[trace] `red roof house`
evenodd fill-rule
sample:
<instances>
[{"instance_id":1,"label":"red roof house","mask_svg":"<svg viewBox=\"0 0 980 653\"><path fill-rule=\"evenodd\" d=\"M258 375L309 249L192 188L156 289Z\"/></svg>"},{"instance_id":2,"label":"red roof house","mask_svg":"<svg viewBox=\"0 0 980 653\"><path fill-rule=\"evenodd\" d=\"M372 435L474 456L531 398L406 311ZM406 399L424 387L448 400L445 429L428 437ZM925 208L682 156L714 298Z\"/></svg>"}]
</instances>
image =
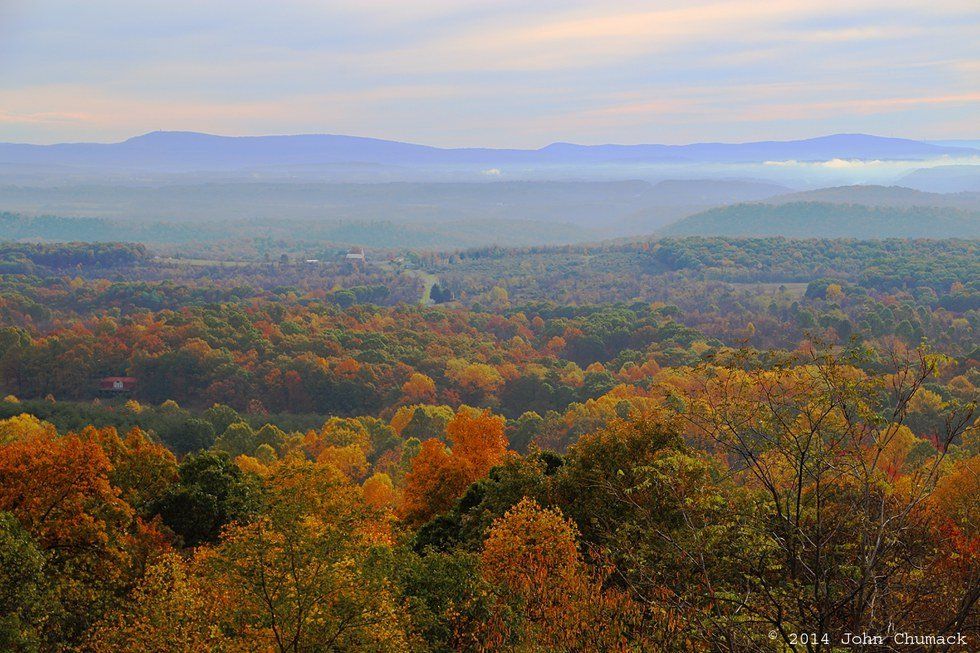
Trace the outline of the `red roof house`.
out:
<instances>
[{"instance_id":1,"label":"red roof house","mask_svg":"<svg viewBox=\"0 0 980 653\"><path fill-rule=\"evenodd\" d=\"M100 380L100 390L114 392L128 392L134 390L136 386L137 379L133 377L105 377Z\"/></svg>"}]
</instances>

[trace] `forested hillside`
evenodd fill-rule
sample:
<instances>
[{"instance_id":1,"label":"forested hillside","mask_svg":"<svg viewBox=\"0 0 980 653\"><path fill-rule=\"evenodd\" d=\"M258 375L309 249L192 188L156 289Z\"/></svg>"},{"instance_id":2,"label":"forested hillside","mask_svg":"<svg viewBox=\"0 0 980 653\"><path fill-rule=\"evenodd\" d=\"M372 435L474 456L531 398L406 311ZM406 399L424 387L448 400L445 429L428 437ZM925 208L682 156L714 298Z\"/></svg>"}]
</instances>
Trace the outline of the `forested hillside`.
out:
<instances>
[{"instance_id":1,"label":"forested hillside","mask_svg":"<svg viewBox=\"0 0 980 653\"><path fill-rule=\"evenodd\" d=\"M949 192L945 193L927 192L900 186L853 185L849 186L832 187L779 195L767 199L766 203L779 204L802 202L821 202L837 204L858 204L868 206L893 207L932 207L936 208L947 207L976 211L980 209L980 192Z\"/></svg>"},{"instance_id":2,"label":"forested hillside","mask_svg":"<svg viewBox=\"0 0 980 653\"><path fill-rule=\"evenodd\" d=\"M975 210L913 206L909 208L833 204L825 202L791 202L777 205L757 204L740 204L714 209L686 218L663 229L660 234L672 236L688 236L692 235L750 237L780 236L792 238L848 238L869 239L892 238L980 238L980 214Z\"/></svg>"}]
</instances>

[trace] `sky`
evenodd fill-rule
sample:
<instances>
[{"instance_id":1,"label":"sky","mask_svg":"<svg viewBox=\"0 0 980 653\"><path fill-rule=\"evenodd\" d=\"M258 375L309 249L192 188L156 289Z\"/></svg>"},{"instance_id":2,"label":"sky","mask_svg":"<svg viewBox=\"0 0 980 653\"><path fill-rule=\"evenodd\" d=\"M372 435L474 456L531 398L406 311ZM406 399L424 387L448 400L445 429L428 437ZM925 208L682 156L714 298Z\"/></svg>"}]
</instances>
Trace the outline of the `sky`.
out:
<instances>
[{"instance_id":1,"label":"sky","mask_svg":"<svg viewBox=\"0 0 980 653\"><path fill-rule=\"evenodd\" d=\"M188 130L230 135L328 133L378 137L443 146L535 147L558 141L585 143L674 143L795 139L847 131L927 139L980 139L980 2L976 0L653 0L276 0L0 0L0 141L44 143L72 141L113 142L153 130Z\"/></svg>"}]
</instances>

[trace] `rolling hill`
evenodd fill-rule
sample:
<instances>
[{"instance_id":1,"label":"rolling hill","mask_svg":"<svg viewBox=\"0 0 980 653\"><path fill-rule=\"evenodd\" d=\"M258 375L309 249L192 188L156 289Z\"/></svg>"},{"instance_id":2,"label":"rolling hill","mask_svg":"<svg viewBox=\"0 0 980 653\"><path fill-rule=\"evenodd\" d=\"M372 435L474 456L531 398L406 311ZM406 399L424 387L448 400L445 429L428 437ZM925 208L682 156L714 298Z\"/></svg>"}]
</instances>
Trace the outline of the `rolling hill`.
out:
<instances>
[{"instance_id":1,"label":"rolling hill","mask_svg":"<svg viewBox=\"0 0 980 653\"><path fill-rule=\"evenodd\" d=\"M949 165L918 169L906 175L900 180L901 184L924 191L951 193L952 192L975 192L980 193L980 165Z\"/></svg>"},{"instance_id":2,"label":"rolling hill","mask_svg":"<svg viewBox=\"0 0 980 653\"><path fill-rule=\"evenodd\" d=\"M791 202L783 204L745 203L713 209L688 217L659 231L657 236L712 236L757 237L780 236L794 238L845 238L868 239L899 238L955 238L980 239L980 213L951 208L923 207L897 208L823 202Z\"/></svg>"},{"instance_id":3,"label":"rolling hill","mask_svg":"<svg viewBox=\"0 0 980 653\"><path fill-rule=\"evenodd\" d=\"M826 202L838 204L858 204L867 206L890 207L946 207L970 210L980 210L980 192L933 193L900 186L860 185L852 185L817 189L763 198L766 203L775 204L784 204L800 202Z\"/></svg>"}]
</instances>

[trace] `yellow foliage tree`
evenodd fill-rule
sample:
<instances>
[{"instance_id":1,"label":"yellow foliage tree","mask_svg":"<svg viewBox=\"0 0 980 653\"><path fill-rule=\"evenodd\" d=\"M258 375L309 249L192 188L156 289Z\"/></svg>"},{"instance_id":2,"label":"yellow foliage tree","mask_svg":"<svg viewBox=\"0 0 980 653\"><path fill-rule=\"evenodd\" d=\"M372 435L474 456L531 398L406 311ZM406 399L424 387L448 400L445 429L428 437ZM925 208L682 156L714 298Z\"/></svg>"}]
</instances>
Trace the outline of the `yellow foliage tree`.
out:
<instances>
[{"instance_id":1,"label":"yellow foliage tree","mask_svg":"<svg viewBox=\"0 0 980 653\"><path fill-rule=\"evenodd\" d=\"M55 427L51 424L27 413L22 414L2 420L0 420L0 445L16 440L41 436L52 437L56 435Z\"/></svg>"},{"instance_id":2,"label":"yellow foliage tree","mask_svg":"<svg viewBox=\"0 0 980 653\"><path fill-rule=\"evenodd\" d=\"M381 544L373 534L380 531L362 502L361 491L327 467L308 463L284 462L262 483L268 510L249 524L236 524L229 528L220 544L202 561L203 573L216 596L223 597L221 620L251 638L255 650L271 650L279 652L365 650L380 651L408 651L403 617L387 578L376 569L373 556Z\"/></svg>"},{"instance_id":3,"label":"yellow foliage tree","mask_svg":"<svg viewBox=\"0 0 980 653\"><path fill-rule=\"evenodd\" d=\"M219 602L214 601L195 566L176 554L167 554L148 568L143 578L119 610L102 620L92 631L84 648L95 653L113 653L119 651L152 651L162 653L185 653L189 651L246 651L247 642L237 642L223 634L220 624Z\"/></svg>"},{"instance_id":4,"label":"yellow foliage tree","mask_svg":"<svg viewBox=\"0 0 980 653\"><path fill-rule=\"evenodd\" d=\"M356 443L341 447L331 445L324 448L316 460L318 464L332 467L342 474L347 480L358 481L365 476L370 466L362 449Z\"/></svg>"}]
</instances>

